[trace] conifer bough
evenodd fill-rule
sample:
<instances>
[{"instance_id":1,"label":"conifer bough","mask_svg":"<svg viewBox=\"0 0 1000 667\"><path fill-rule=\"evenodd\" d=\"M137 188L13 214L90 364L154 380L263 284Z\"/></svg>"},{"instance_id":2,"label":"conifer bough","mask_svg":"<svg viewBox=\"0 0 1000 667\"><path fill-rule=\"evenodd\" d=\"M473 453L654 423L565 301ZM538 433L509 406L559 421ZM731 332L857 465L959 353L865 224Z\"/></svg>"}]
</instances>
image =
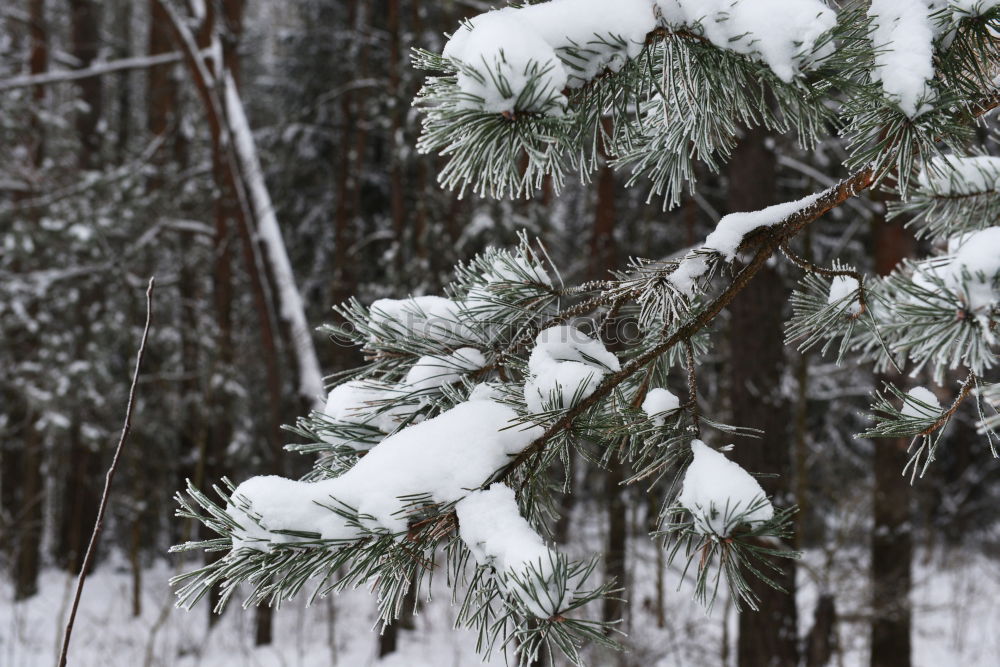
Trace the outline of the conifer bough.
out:
<instances>
[{"instance_id":1,"label":"conifer bough","mask_svg":"<svg viewBox=\"0 0 1000 667\"><path fill-rule=\"evenodd\" d=\"M547 177L557 189L571 172L586 182L601 152L669 207L695 185L694 164L718 172L746 127L794 134L804 147L836 131L848 142L847 176L829 189L759 211L726 215L700 246L677 260L637 260L612 279L566 287L543 249L526 238L513 250L492 249L459 266L445 295L381 300L367 307L353 300L336 308L347 326L326 330L363 348L366 365L335 377L325 405L290 428L301 440L288 449L319 455L314 469L301 481L266 476L216 488L218 501L189 486L178 513L210 526L220 537L175 548L223 551L222 559L176 578L181 604L191 605L218 584L223 607L241 584L251 584L245 604L279 604L308 587L312 596L366 583L374 589L384 623L399 617L411 586L420 590L443 565L457 602L456 623L477 629L480 651L514 650L523 664L559 652L579 664L584 643L614 644L614 622L594 620L587 603L616 594L616 583L592 581L596 561L574 561L548 544L547 519L557 513L549 472L576 451L594 465L627 464L633 477L672 489L653 534L694 573L696 598L711 606L723 584L740 608L757 606L747 575L773 584L774 557L796 557L785 544L794 508L774 508L755 479L718 450L728 435L746 431L699 410L693 373L712 341L703 331L779 249L806 274L793 296L786 338L803 349L816 345L872 366L929 373L938 389L888 387L876 396L868 437L914 437L911 475L929 469L940 435L963 400L977 401L980 431L996 453L996 359L1000 298L1000 159L975 152L972 129L997 105L999 1L955 0L932 12L925 3L875 0L834 10L819 0L621 0L554 0L487 12L458 27L441 54L417 52L416 65L433 71L414 103L425 113L419 148L444 156L443 186L498 197L533 195ZM827 268L795 256L788 244L805 226L864 190L888 183L900 197L890 215L907 215L917 234L935 242L935 256L906 263L884 278L871 278L837 261ZM641 335L612 349L597 335L614 316L634 319ZM680 376L690 395L682 402L667 387ZM944 382L957 372L965 378L957 389Z\"/></svg>"}]
</instances>

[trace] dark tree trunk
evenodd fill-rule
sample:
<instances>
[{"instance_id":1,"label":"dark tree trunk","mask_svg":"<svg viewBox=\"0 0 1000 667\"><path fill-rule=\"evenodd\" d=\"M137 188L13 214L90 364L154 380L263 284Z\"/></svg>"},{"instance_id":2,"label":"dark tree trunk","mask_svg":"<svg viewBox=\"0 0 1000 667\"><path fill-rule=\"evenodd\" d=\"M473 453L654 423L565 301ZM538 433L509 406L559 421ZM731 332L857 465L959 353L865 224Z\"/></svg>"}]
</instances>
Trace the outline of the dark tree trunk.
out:
<instances>
[{"instance_id":1,"label":"dark tree trunk","mask_svg":"<svg viewBox=\"0 0 1000 667\"><path fill-rule=\"evenodd\" d=\"M72 416L68 436L68 455L63 458L65 481L55 555L58 563L76 574L81 569L89 535L96 517L98 500L96 482L100 477L100 455L83 442L81 431L83 416L78 407ZM76 111L75 126L80 143L77 162L80 168L86 170L99 168L101 160L101 135L98 129L103 109L103 89L100 77L90 77L77 82L82 107ZM81 69L92 64L98 53L100 38L98 4L92 0L68 0L70 12L70 51ZM78 306L79 323L90 319L84 311L92 296L82 289ZM86 341L79 337L76 342L76 353L80 359L87 351Z\"/></svg>"},{"instance_id":2,"label":"dark tree trunk","mask_svg":"<svg viewBox=\"0 0 1000 667\"><path fill-rule=\"evenodd\" d=\"M820 596L816 606L813 625L807 637L805 652L805 661L806 667L823 667L829 664L837 647L836 629L837 619L835 600L832 594L827 593Z\"/></svg>"},{"instance_id":3,"label":"dark tree trunk","mask_svg":"<svg viewBox=\"0 0 1000 667\"><path fill-rule=\"evenodd\" d=\"M791 504L792 469L790 437L791 407L780 393L785 364L782 318L787 292L781 275L770 266L764 266L730 307L731 329L729 364L729 382L733 424L763 430L761 439L739 438L733 458L750 472L777 475L759 481L777 506ZM798 661L797 614L795 595L795 568L792 562L782 559L776 563L782 570L775 580L788 592L780 592L750 576L751 587L760 600L760 612L746 611L739 616L738 664L744 667L763 667L771 665L796 665ZM775 155L766 146L766 132L754 129L740 142L729 165L729 211L757 211L776 201Z\"/></svg>"},{"instance_id":4,"label":"dark tree trunk","mask_svg":"<svg viewBox=\"0 0 1000 667\"><path fill-rule=\"evenodd\" d=\"M98 128L103 112L103 82L101 77L87 77L77 82L83 107L76 112L75 127L81 143L78 163L82 169L96 169L101 163L101 133ZM71 13L71 51L81 69L89 67L98 55L100 39L99 3L94 0L68 0Z\"/></svg>"},{"instance_id":5,"label":"dark tree trunk","mask_svg":"<svg viewBox=\"0 0 1000 667\"><path fill-rule=\"evenodd\" d=\"M872 604L873 608L871 662L872 667L908 667L911 663L911 609L909 599L911 584L911 565L913 553L912 504L913 499L908 481L901 473L907 461L908 439L874 439L875 481L873 503L874 522L871 548ZM876 216L873 225L875 268L878 275L886 275L904 258L913 253L913 237L903 226L901 221L886 222L884 217ZM888 381L899 381L900 377L887 375L875 378L877 386Z\"/></svg>"},{"instance_id":6,"label":"dark tree trunk","mask_svg":"<svg viewBox=\"0 0 1000 667\"><path fill-rule=\"evenodd\" d=\"M608 522L608 532L604 555L605 581L615 581L619 587L626 587L627 510L622 483L625 478L624 465L616 461L611 461L608 470L604 472L603 493ZM616 206L616 186L614 172L608 165L604 165L598 174L594 221L589 242L588 273L591 278L606 278L610 270L616 268L617 255L614 234L617 215ZM625 605L622 599L610 597L603 600L602 617L605 621L619 621L625 617ZM610 350L620 349L620 342L614 339L614 331L600 332Z\"/></svg>"},{"instance_id":7,"label":"dark tree trunk","mask_svg":"<svg viewBox=\"0 0 1000 667\"><path fill-rule=\"evenodd\" d=\"M24 413L11 419L14 424L21 423L20 437L10 439L8 454L18 454L4 460L0 465L4 472L2 485L5 495L13 496L13 505L7 497L4 505L13 509L14 524L10 528L16 535L13 557L15 588L15 599L20 600L33 596L37 591L37 581L40 568L42 531L44 522L44 490L42 471L45 442L35 425L36 417L30 407L16 396L11 396L10 406L24 405ZM30 45L29 68L31 74L42 74L48 69L48 47L44 0L29 0L30 28ZM35 108L30 121L31 130L28 137L32 166L36 171L41 169L45 150L45 133L40 118L45 98L45 86L36 86L32 92Z\"/></svg>"},{"instance_id":8,"label":"dark tree trunk","mask_svg":"<svg viewBox=\"0 0 1000 667\"><path fill-rule=\"evenodd\" d=\"M117 76L117 132L115 140L115 162L119 165L124 163L131 133L131 122L130 118L131 108L132 77L130 72L124 71ZM115 58L129 58L132 54L132 36L133 0L118 0L116 7L117 41L115 52Z\"/></svg>"}]
</instances>

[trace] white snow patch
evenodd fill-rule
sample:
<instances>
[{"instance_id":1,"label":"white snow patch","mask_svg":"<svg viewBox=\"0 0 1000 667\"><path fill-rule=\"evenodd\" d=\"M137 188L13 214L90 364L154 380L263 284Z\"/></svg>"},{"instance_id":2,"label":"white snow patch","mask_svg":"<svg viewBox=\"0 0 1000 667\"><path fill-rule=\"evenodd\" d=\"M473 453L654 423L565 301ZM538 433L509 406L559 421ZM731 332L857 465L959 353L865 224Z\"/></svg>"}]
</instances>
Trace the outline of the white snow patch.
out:
<instances>
[{"instance_id":1,"label":"white snow patch","mask_svg":"<svg viewBox=\"0 0 1000 667\"><path fill-rule=\"evenodd\" d=\"M403 382L403 390L420 391L434 389L458 381L467 373L480 369L486 365L486 360L482 352L474 348L464 347L446 355L427 355L420 357L416 363L410 368Z\"/></svg>"},{"instance_id":2,"label":"white snow patch","mask_svg":"<svg viewBox=\"0 0 1000 667\"><path fill-rule=\"evenodd\" d=\"M369 308L371 324L388 328L402 335L431 339L446 344L453 344L468 341L476 337L461 320L462 303L438 296L417 296L406 299L378 299Z\"/></svg>"},{"instance_id":3,"label":"white snow patch","mask_svg":"<svg viewBox=\"0 0 1000 667\"><path fill-rule=\"evenodd\" d=\"M756 229L777 225L792 215L814 203L822 193L813 193L798 200L776 204L758 211L732 213L725 216L719 221L716 228L706 239L704 247L717 252L729 261L733 260L745 236Z\"/></svg>"},{"instance_id":4,"label":"white snow patch","mask_svg":"<svg viewBox=\"0 0 1000 667\"><path fill-rule=\"evenodd\" d=\"M692 253L684 257L667 279L678 291L690 297L695 295L697 284L697 280L706 274L710 268L705 255L697 253Z\"/></svg>"},{"instance_id":5,"label":"white snow patch","mask_svg":"<svg viewBox=\"0 0 1000 667\"><path fill-rule=\"evenodd\" d=\"M539 332L528 361L529 375L524 387L524 396L528 409L536 413L555 407L569 408L575 399L580 400L592 394L604 376L610 371L620 371L620 361L599 341L568 325L559 325Z\"/></svg>"},{"instance_id":6,"label":"white snow patch","mask_svg":"<svg viewBox=\"0 0 1000 667\"><path fill-rule=\"evenodd\" d=\"M510 427L517 415L512 409L490 400L475 400L462 403L432 419L408 427L384 439L340 477L316 482L303 482L272 476L253 477L237 487L229 511L244 528L234 536L233 548L246 547L268 551L268 542L298 541L295 537L272 533L276 530L292 530L317 533L325 540L355 540L365 533L327 507L343 503L366 517L360 519L367 529L403 533L407 526L402 497L427 494L433 502L448 503L460 500L472 489L479 486L543 431L537 427ZM254 522L248 513L259 518Z\"/></svg>"},{"instance_id":7,"label":"white snow patch","mask_svg":"<svg viewBox=\"0 0 1000 667\"><path fill-rule=\"evenodd\" d=\"M803 71L808 71L812 64L830 54L834 48L831 43L818 44L819 38L836 25L836 13L820 0L656 0L666 24L673 27L686 27L704 36L718 48L744 54L763 62L784 82L789 82Z\"/></svg>"},{"instance_id":8,"label":"white snow patch","mask_svg":"<svg viewBox=\"0 0 1000 667\"><path fill-rule=\"evenodd\" d=\"M399 396L394 385L372 380L362 380L343 383L330 391L323 412L329 419L337 423L364 424L373 426L385 433L390 433L398 427L399 423L412 413L411 409L404 407L385 408L385 404ZM332 436L326 436L325 440L333 443Z\"/></svg>"},{"instance_id":9,"label":"white snow patch","mask_svg":"<svg viewBox=\"0 0 1000 667\"><path fill-rule=\"evenodd\" d=\"M565 607L571 592L560 594L549 584L556 557L538 534L519 513L514 491L503 484L494 484L489 489L472 491L454 507L458 518L460 536L479 564L492 566L500 575L500 581L507 591L518 596L536 617L549 618ZM505 586L510 575L539 582L539 590L546 593L533 598L520 586Z\"/></svg>"},{"instance_id":10,"label":"white snow patch","mask_svg":"<svg viewBox=\"0 0 1000 667\"><path fill-rule=\"evenodd\" d=\"M967 235L961 243L954 255L950 265L950 283L972 313L981 320L984 329L988 334L990 330L990 311L1000 302L1000 227L991 227L984 230Z\"/></svg>"},{"instance_id":11,"label":"white snow patch","mask_svg":"<svg viewBox=\"0 0 1000 667\"><path fill-rule=\"evenodd\" d=\"M678 397L665 388L653 388L648 391L641 407L653 424L657 426L663 426L667 415L677 411L680 407L680 402Z\"/></svg>"},{"instance_id":12,"label":"white snow patch","mask_svg":"<svg viewBox=\"0 0 1000 667\"><path fill-rule=\"evenodd\" d=\"M466 106L492 112L536 111L559 115L567 102L561 91L568 87L579 87L607 68L615 72L643 49L646 34L657 27L651 0L617 0L612 6L604 0L551 0L537 4L521 7L508 7L480 14L458 29L445 46L443 55L458 61L477 72L460 71L457 76L458 86L467 97ZM536 83L534 91L528 91L533 79Z\"/></svg>"},{"instance_id":13,"label":"white snow patch","mask_svg":"<svg viewBox=\"0 0 1000 667\"><path fill-rule=\"evenodd\" d=\"M835 276L832 281L828 296L827 303L831 305L838 304L843 304L843 309L853 315L858 315L861 311L861 307L856 295L861 288L857 279L851 276ZM849 303L844 300L851 299Z\"/></svg>"},{"instance_id":14,"label":"white snow patch","mask_svg":"<svg viewBox=\"0 0 1000 667\"><path fill-rule=\"evenodd\" d=\"M944 411L935 394L928 389L922 386L917 386L908 391L901 408L901 414L906 417L922 419L936 419Z\"/></svg>"},{"instance_id":15,"label":"white snow patch","mask_svg":"<svg viewBox=\"0 0 1000 667\"><path fill-rule=\"evenodd\" d=\"M933 194L942 195L966 195L1000 190L1000 157L986 156L961 157L953 156L935 156L923 168L918 179L922 188Z\"/></svg>"},{"instance_id":16,"label":"white snow patch","mask_svg":"<svg viewBox=\"0 0 1000 667\"><path fill-rule=\"evenodd\" d=\"M887 98L898 105L907 117L915 118L930 109L930 103L936 96L929 83L934 78L933 53L933 43L935 32L932 17L933 10L928 0L873 0L868 12L873 27L871 38L876 51L874 68L872 72L873 79L880 82Z\"/></svg>"},{"instance_id":17,"label":"white snow patch","mask_svg":"<svg viewBox=\"0 0 1000 667\"><path fill-rule=\"evenodd\" d=\"M691 447L694 457L684 475L682 489L677 501L694 516L695 530L702 534L714 534L725 538L736 526L733 522L738 516L751 523L765 522L773 518L773 509L758 481L736 463L699 440L692 440Z\"/></svg>"}]
</instances>

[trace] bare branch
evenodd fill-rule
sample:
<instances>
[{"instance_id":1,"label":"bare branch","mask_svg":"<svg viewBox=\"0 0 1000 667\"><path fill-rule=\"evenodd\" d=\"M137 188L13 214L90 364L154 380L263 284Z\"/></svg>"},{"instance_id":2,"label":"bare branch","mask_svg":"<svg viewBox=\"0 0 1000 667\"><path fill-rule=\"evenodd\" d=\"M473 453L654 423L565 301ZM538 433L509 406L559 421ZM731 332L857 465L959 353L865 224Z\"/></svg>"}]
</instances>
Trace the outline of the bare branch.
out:
<instances>
[{"instance_id":1,"label":"bare branch","mask_svg":"<svg viewBox=\"0 0 1000 667\"><path fill-rule=\"evenodd\" d=\"M106 476L105 484L94 527L78 579L73 603L65 629L58 667L66 667L71 636L85 581L94 556L94 551L102 529L104 517L109 500L111 484L118 467L122 450L130 431L138 377L144 354L152 317L152 300L155 278L151 276L146 291L146 320L137 355L136 367L133 374L122 431L110 466Z\"/></svg>"},{"instance_id":2,"label":"bare branch","mask_svg":"<svg viewBox=\"0 0 1000 667\"><path fill-rule=\"evenodd\" d=\"M155 55L134 57L96 63L87 68L58 71L51 71L40 74L19 76L4 80L0 80L0 91L33 86L74 81L126 70L141 69L178 62L183 59L183 54L179 52L171 52Z\"/></svg>"}]
</instances>

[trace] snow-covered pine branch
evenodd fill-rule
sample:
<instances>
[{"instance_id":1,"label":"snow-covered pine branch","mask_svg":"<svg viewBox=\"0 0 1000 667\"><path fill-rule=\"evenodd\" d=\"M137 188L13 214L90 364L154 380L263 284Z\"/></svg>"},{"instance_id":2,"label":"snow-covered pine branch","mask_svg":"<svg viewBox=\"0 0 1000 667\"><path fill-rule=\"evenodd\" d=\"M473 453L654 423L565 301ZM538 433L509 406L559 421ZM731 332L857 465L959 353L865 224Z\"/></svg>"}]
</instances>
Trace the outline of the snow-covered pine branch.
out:
<instances>
[{"instance_id":1,"label":"snow-covered pine branch","mask_svg":"<svg viewBox=\"0 0 1000 667\"><path fill-rule=\"evenodd\" d=\"M531 196L548 175L557 189L574 172L585 178L594 170L599 145L622 168L632 169L632 184L644 182L670 206L678 205L683 188L694 188L694 163L701 162L713 172L730 156L738 127L794 130L806 148L832 124L847 126L854 150L848 165L854 169L873 162L879 179L893 169L902 185L908 185L916 154L940 140L959 141L967 136L963 116L995 86L996 65L983 57L993 48L988 27L1000 10L994 2L952 3L933 11L925 0L877 0L867 7L849 6L836 12L820 0L771 1L632 0L616 3L613 11L597 0L551 0L531 5L487 12L458 27L441 54L417 52L417 66L442 73L428 78L415 103L425 112L421 151L439 152L449 159L439 177L445 187L495 196ZM598 121L608 113L616 119L609 131Z\"/></svg>"},{"instance_id":2,"label":"snow-covered pine branch","mask_svg":"<svg viewBox=\"0 0 1000 667\"><path fill-rule=\"evenodd\" d=\"M191 604L219 583L224 605L242 583L252 586L247 603L280 603L312 582L313 596L364 583L373 586L385 623L399 616L407 589L422 586L442 548L459 606L456 622L477 629L484 653L516 636L520 663L535 661L545 645L578 663L583 641L610 643L611 623L587 621L582 606L613 593L615 582L592 583L593 560L572 561L551 546L547 519L557 513L551 488L552 469L573 454L593 465L630 464L632 482L665 483L667 499L654 535L695 574L694 596L710 606L723 582L739 606L757 604L748 576L775 585L775 558L796 556L785 543L794 509L766 496L753 476L717 449L742 428L726 424L697 398L696 364L712 347L709 325L780 251L806 275L794 299L788 341L838 348L838 362L851 357L880 369L928 370L938 384L957 374L966 378L957 389L889 389L876 397L871 437L915 436L914 470L932 462L937 439L960 404L972 397L980 408L980 428L994 443L997 336L1000 302L995 164L965 143L978 117L999 103L994 86L998 3L952 3L931 14L925 2L877 2L836 12L818 0L789 2L629 0L612 9L593 0L554 0L488 12L458 27L442 54L418 53L417 63L440 73L428 78L416 102L426 114L420 148L445 155L442 184L494 196L529 196L549 176L557 188L571 171L586 178L601 150L675 205L698 160L714 171L723 165L743 128L764 127L796 134L802 146L841 126L852 141L848 175L824 190L757 211L731 213L694 249L676 260L638 259L614 278L565 287L545 252L523 240L515 250L490 250L459 266L445 294L342 304L337 310L345 323L327 331L362 348L366 365L335 377L325 405L297 423L297 451L321 454L313 471L302 480L260 476L219 490L219 502L190 487L180 515L198 519L220 536L178 548L224 550L222 559L177 579L183 604ZM930 257L905 263L885 278L871 278L833 258L829 267L795 255L788 244L806 226L863 191L891 180L903 202L894 211L910 215L935 248ZM612 339L607 324L615 317L633 318L640 333L626 340Z\"/></svg>"}]
</instances>

